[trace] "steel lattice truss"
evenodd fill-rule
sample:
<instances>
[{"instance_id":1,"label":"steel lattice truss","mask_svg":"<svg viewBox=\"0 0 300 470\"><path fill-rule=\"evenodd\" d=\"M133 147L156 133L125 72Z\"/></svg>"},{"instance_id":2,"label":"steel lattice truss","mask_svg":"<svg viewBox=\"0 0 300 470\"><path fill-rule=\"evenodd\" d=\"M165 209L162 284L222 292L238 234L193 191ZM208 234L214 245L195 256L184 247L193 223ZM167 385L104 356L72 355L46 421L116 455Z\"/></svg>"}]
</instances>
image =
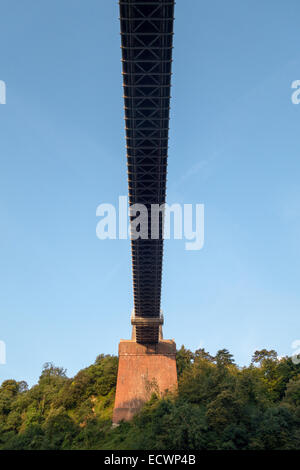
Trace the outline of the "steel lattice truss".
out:
<instances>
[{"instance_id":1,"label":"steel lattice truss","mask_svg":"<svg viewBox=\"0 0 300 470\"><path fill-rule=\"evenodd\" d=\"M129 204L141 203L147 206L149 216L151 204L161 204L165 203L168 142L170 92L173 34L174 0L120 0L120 17L126 133L129 195ZM136 340L141 343L156 343L159 339L161 289L163 246L161 225L158 239L150 239L151 225L149 220L148 229L150 238L131 240L132 250L134 303L134 323L136 330Z\"/></svg>"}]
</instances>

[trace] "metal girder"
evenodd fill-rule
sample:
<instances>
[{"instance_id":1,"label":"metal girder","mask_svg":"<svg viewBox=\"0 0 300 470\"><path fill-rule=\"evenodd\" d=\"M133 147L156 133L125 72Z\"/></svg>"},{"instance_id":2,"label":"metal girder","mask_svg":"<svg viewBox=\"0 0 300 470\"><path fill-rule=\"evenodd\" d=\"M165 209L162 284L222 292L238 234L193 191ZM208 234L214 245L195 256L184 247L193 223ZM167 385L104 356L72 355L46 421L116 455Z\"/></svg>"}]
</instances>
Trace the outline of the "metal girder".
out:
<instances>
[{"instance_id":1,"label":"metal girder","mask_svg":"<svg viewBox=\"0 0 300 470\"><path fill-rule=\"evenodd\" d=\"M129 205L138 203L146 205L149 215L151 210L151 204L165 204L168 144L171 75L173 39L174 0L120 0L120 18L125 120L128 175ZM134 301L134 315L133 324L136 329L136 341L142 343L155 343L159 341L160 311L163 249L162 222L161 218L158 239L151 240L151 224L148 224L148 239L131 240Z\"/></svg>"}]
</instances>

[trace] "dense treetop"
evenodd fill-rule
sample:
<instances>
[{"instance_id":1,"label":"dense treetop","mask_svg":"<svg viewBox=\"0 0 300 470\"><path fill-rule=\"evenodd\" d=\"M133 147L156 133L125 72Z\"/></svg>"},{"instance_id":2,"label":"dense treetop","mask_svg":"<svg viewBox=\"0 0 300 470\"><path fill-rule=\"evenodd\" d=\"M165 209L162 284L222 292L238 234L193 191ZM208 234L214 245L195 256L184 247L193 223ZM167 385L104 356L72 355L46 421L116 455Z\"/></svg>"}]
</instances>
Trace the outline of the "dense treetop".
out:
<instances>
[{"instance_id":1,"label":"dense treetop","mask_svg":"<svg viewBox=\"0 0 300 470\"><path fill-rule=\"evenodd\" d=\"M98 355L94 364L82 370L74 378L68 378L65 370L50 363L45 364L37 385L29 389L25 381L5 380L0 387L0 449L152 449L166 450L221 449L300 449L300 365L295 365L290 357L279 358L274 350L255 351L250 366L241 368L237 366L228 350L222 349L214 357L203 349L192 352L182 346L177 352L177 365L179 381L179 389L177 394L166 394L163 398L157 397L157 390L154 385L151 399L130 423L122 423L113 429L111 422L117 376L118 358L110 355Z\"/></svg>"}]
</instances>

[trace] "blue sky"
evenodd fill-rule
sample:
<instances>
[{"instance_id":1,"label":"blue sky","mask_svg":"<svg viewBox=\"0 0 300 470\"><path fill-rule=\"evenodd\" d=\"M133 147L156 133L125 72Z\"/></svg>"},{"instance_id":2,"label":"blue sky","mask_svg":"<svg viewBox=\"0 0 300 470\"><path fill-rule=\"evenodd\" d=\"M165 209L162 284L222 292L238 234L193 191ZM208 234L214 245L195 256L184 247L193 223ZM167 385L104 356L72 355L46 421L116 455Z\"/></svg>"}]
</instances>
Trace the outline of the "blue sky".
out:
<instances>
[{"instance_id":1,"label":"blue sky","mask_svg":"<svg viewBox=\"0 0 300 470\"><path fill-rule=\"evenodd\" d=\"M69 376L93 362L99 353L117 353L119 338L130 338L130 315L132 307L130 244L128 240L99 240L96 236L96 207L103 202L116 204L120 195L127 195L127 180L121 74L118 5L115 0L2 0L0 20L0 77L7 85L7 105L0 105L0 253L0 340L5 341L7 349L7 365L0 365L0 381L8 378L25 379L31 385L37 380L44 363L50 361L67 368ZM165 242L162 306L165 317L164 336L190 348L204 347L212 354L224 347L228 348L240 365L247 364L256 348L275 348L280 355L292 354L291 342L300 338L299 308L300 234L299 142L300 106L291 103L291 83L300 78L299 25L300 1L258 0L177 0L176 10L167 197L168 203L205 203L205 245L201 251L184 251L184 241Z\"/></svg>"}]
</instances>

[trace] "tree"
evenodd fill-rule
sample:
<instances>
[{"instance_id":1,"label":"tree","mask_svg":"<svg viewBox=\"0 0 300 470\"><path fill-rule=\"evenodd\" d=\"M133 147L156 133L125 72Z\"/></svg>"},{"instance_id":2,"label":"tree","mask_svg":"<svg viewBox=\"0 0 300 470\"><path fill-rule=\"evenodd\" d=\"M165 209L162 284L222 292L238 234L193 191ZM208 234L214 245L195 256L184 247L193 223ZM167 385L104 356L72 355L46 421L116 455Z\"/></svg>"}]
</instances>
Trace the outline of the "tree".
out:
<instances>
[{"instance_id":1,"label":"tree","mask_svg":"<svg viewBox=\"0 0 300 470\"><path fill-rule=\"evenodd\" d=\"M182 345L180 349L176 351L176 358L177 370L178 376L182 376L181 375L186 368L190 367L194 359L194 357L193 353Z\"/></svg>"},{"instance_id":2,"label":"tree","mask_svg":"<svg viewBox=\"0 0 300 470\"><path fill-rule=\"evenodd\" d=\"M278 356L276 351L274 350L269 350L263 349L261 350L256 350L253 355L252 358L252 363L262 364L262 361L268 359L272 359L270 360L276 361Z\"/></svg>"},{"instance_id":3,"label":"tree","mask_svg":"<svg viewBox=\"0 0 300 470\"><path fill-rule=\"evenodd\" d=\"M39 380L39 384L44 383L50 384L52 379L59 378L65 379L66 377L66 371L64 368L60 367L56 367L53 363L49 362L50 363L45 363L40 377Z\"/></svg>"},{"instance_id":4,"label":"tree","mask_svg":"<svg viewBox=\"0 0 300 470\"><path fill-rule=\"evenodd\" d=\"M284 402L288 403L294 407L299 407L300 409L300 374L299 376L292 379L288 382L285 394L284 401Z\"/></svg>"},{"instance_id":5,"label":"tree","mask_svg":"<svg viewBox=\"0 0 300 470\"><path fill-rule=\"evenodd\" d=\"M233 355L226 349L223 349L218 351L215 357L215 359L218 365L222 365L223 366L231 364L235 364L234 363Z\"/></svg>"},{"instance_id":6,"label":"tree","mask_svg":"<svg viewBox=\"0 0 300 470\"><path fill-rule=\"evenodd\" d=\"M199 348L201 349L197 349L194 354L194 360L198 360L202 359L206 360L210 362L214 362L215 358L208 353L204 348Z\"/></svg>"},{"instance_id":7,"label":"tree","mask_svg":"<svg viewBox=\"0 0 300 470\"><path fill-rule=\"evenodd\" d=\"M250 366L241 368L234 364L233 357L227 349L221 349L214 358L202 348L194 353L182 346L177 353L177 365L179 373L179 388L176 394L170 393L163 398L153 395L131 422L121 424L116 428L112 428L111 423L117 374L118 358L110 355L99 355L94 364L80 371L72 378L68 378L64 369L48 362L43 369L38 384L29 389L26 383L9 380L4 381L0 389L0 449L154 449L181 450L204 449L300 449L300 365L294 364L289 357L278 359L275 351L256 351Z\"/></svg>"}]
</instances>

